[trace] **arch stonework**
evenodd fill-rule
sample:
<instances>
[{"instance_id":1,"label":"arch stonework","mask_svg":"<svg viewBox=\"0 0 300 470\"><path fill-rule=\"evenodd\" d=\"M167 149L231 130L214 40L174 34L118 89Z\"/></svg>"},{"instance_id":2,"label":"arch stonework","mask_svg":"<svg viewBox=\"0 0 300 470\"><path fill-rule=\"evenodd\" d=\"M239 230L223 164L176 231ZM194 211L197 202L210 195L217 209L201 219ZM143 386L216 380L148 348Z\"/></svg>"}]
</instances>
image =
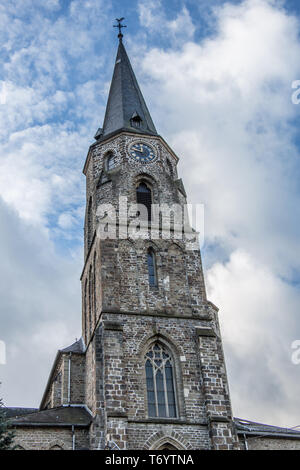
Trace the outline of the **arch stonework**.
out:
<instances>
[{"instance_id":1,"label":"arch stonework","mask_svg":"<svg viewBox=\"0 0 300 470\"><path fill-rule=\"evenodd\" d=\"M148 348L152 343L156 341L160 341L168 347L174 356L174 360L178 357L185 354L184 353L181 345L177 345L173 338L166 332L156 331L151 336L147 335L142 339L137 349L137 353L142 359L146 353Z\"/></svg>"},{"instance_id":2,"label":"arch stonework","mask_svg":"<svg viewBox=\"0 0 300 470\"><path fill-rule=\"evenodd\" d=\"M171 444L173 446L177 448L175 449L182 450L191 449L192 447L186 439L181 434L174 430L173 431L166 433L159 431L155 433L148 439L144 445L143 450L158 450L162 446L167 444Z\"/></svg>"},{"instance_id":3,"label":"arch stonework","mask_svg":"<svg viewBox=\"0 0 300 470\"><path fill-rule=\"evenodd\" d=\"M48 450L60 450L60 449L53 449L54 447L58 448L58 446L62 450L66 450L65 448L66 446L64 441L60 439L56 439L56 440L51 441L47 447Z\"/></svg>"}]
</instances>

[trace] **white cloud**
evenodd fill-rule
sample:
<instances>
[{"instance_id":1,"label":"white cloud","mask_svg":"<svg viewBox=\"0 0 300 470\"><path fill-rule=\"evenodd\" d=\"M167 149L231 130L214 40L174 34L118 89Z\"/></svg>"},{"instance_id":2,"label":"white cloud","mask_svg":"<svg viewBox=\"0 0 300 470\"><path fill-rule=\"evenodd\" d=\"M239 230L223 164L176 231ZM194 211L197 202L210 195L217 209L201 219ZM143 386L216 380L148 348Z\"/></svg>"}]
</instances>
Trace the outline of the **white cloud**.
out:
<instances>
[{"instance_id":1,"label":"white cloud","mask_svg":"<svg viewBox=\"0 0 300 470\"><path fill-rule=\"evenodd\" d=\"M215 33L198 43L188 42L176 50L150 49L142 61L144 73L148 75L146 92L155 102L153 116L157 115L163 127L159 131L168 141L181 159L180 169L190 202L205 203L205 234L206 246L204 261L211 266L209 277L210 295L219 307L225 338L230 374L234 408L243 417L290 425L300 423L300 414L293 412L299 395L298 372L290 361L290 345L300 328L297 318L297 309L299 305L299 285L294 283L300 271L299 252L300 227L299 152L294 143L296 131L292 123L299 113L299 107L291 104L291 83L300 76L298 22L275 3L263 0L245 1L238 5L226 4L215 10Z\"/></svg>"},{"instance_id":2,"label":"white cloud","mask_svg":"<svg viewBox=\"0 0 300 470\"><path fill-rule=\"evenodd\" d=\"M94 132L99 127L101 86L94 80L95 69L97 81L105 71L101 69L103 60L95 46L95 39L100 40L108 28L105 15L109 6L97 0L84 3L90 14L79 15L75 20L66 6L63 13L57 16L51 14L61 6L58 1L39 2L30 0L6 2L0 1L0 30L2 66L1 91L5 88L5 102L0 104L0 201L1 225L0 232L1 260L0 273L1 279L0 338L7 344L7 364L0 369L1 392L8 406L38 406L56 350L71 343L81 334L80 272L82 267L82 234L84 191L83 163ZM78 7L82 3L77 1L72 4Z\"/></svg>"},{"instance_id":3,"label":"white cloud","mask_svg":"<svg viewBox=\"0 0 300 470\"><path fill-rule=\"evenodd\" d=\"M300 418L298 407L300 388L298 367L292 363L292 342L300 336L299 314L300 292L282 281L267 267L245 252L236 251L231 254L229 261L225 264L217 263L207 273L208 292L213 302L222 306L220 313L220 320L227 361L227 366L235 416L286 426L294 426L299 424Z\"/></svg>"},{"instance_id":4,"label":"white cloud","mask_svg":"<svg viewBox=\"0 0 300 470\"><path fill-rule=\"evenodd\" d=\"M76 225L77 220L70 212L66 212L59 215L58 224L62 229L68 229L72 228L75 223Z\"/></svg>"},{"instance_id":5,"label":"white cloud","mask_svg":"<svg viewBox=\"0 0 300 470\"><path fill-rule=\"evenodd\" d=\"M81 252L67 257L57 254L54 246L45 232L25 222L0 199L0 216L1 224L0 237L1 255L0 276L1 280L0 289L1 304L0 311L0 339L6 343L6 365L0 365L1 385L1 395L9 406L38 406L57 349L71 344L80 333L80 288Z\"/></svg>"},{"instance_id":6,"label":"white cloud","mask_svg":"<svg viewBox=\"0 0 300 470\"><path fill-rule=\"evenodd\" d=\"M161 0L141 0L138 5L140 23L149 30L149 34L153 33L173 39L172 42L177 44L182 41L193 37L195 31L195 27L190 16L189 12L185 6L183 6L180 12L176 15L174 19L170 19L166 14Z\"/></svg>"}]
</instances>

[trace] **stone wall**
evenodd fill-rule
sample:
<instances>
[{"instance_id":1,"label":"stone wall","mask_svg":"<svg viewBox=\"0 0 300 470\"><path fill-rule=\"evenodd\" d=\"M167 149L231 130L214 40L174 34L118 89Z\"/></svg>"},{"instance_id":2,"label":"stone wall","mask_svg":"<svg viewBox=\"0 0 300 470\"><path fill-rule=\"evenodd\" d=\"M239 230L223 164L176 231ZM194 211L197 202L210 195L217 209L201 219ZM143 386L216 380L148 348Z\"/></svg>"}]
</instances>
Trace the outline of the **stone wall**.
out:
<instances>
[{"instance_id":1,"label":"stone wall","mask_svg":"<svg viewBox=\"0 0 300 470\"><path fill-rule=\"evenodd\" d=\"M233 448L235 441L227 384L224 378L223 356L216 337L204 339L213 343L208 350L215 356L210 368L199 349L199 334L206 334L207 329L212 332L216 329L212 309L204 309L201 315L184 318L179 315L175 317L144 312L139 314L119 313L103 313L100 325L89 347L88 357L92 352L92 342L95 348L94 355L99 359L94 363L95 367L87 366L87 387L90 391L90 405L97 414L97 425L91 435L91 441L98 445L101 439L103 448L108 441L112 440L122 449L145 449L146 441L157 434L158 430L162 433L156 440L171 437L172 432L182 436L181 447L186 448L185 442L190 442L194 449L210 448L213 442L213 448ZM154 341L164 344L171 353L174 361L174 372L176 384L177 408L177 416L173 419L155 419L148 416L145 373L145 353ZM221 421L213 424L213 419ZM95 409L93 402L98 404Z\"/></svg>"},{"instance_id":2,"label":"stone wall","mask_svg":"<svg viewBox=\"0 0 300 470\"><path fill-rule=\"evenodd\" d=\"M16 428L16 433L14 443L19 449L30 450L72 450L73 442L73 436L71 427L20 427ZM85 449L89 449L89 435L87 430L75 428L74 432L75 436L75 450Z\"/></svg>"},{"instance_id":3,"label":"stone wall","mask_svg":"<svg viewBox=\"0 0 300 470\"><path fill-rule=\"evenodd\" d=\"M249 450L300 450L300 436L298 439L294 439L285 437L278 437L256 436L247 436L246 438L247 446ZM246 446L245 445L245 441L244 437L240 435L239 438L241 446L241 449L245 450Z\"/></svg>"},{"instance_id":4,"label":"stone wall","mask_svg":"<svg viewBox=\"0 0 300 470\"><path fill-rule=\"evenodd\" d=\"M54 370L53 371L47 391L42 404L42 409L48 408L52 408L71 403L76 404L81 404L85 403L85 355L74 353L59 353ZM69 366L70 368L70 391L69 388Z\"/></svg>"}]
</instances>

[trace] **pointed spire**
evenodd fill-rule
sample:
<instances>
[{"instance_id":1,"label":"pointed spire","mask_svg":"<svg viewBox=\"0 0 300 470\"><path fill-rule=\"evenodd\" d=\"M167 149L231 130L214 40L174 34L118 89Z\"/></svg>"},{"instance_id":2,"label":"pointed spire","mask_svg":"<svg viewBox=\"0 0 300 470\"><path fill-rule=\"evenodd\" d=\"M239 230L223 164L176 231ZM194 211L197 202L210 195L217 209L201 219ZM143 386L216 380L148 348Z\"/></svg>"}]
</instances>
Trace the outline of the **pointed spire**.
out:
<instances>
[{"instance_id":1,"label":"pointed spire","mask_svg":"<svg viewBox=\"0 0 300 470\"><path fill-rule=\"evenodd\" d=\"M120 31L119 36L119 44L114 71L109 94L104 121L103 128L99 136L101 140L112 134L122 130L153 135L157 135L157 133L134 73L122 41L123 36Z\"/></svg>"}]
</instances>

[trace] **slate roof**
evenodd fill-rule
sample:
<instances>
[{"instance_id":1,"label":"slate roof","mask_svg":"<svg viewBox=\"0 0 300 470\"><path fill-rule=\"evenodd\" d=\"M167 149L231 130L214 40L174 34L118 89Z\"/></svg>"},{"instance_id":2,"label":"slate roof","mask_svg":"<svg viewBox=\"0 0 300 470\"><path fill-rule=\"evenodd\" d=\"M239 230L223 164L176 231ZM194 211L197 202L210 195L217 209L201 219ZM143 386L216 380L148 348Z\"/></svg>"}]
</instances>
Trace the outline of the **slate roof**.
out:
<instances>
[{"instance_id":1,"label":"slate roof","mask_svg":"<svg viewBox=\"0 0 300 470\"><path fill-rule=\"evenodd\" d=\"M15 417L33 413L38 411L38 409L34 408L30 408L10 407L3 407L5 408L0 408L0 410L4 412L6 417L9 419Z\"/></svg>"},{"instance_id":2,"label":"slate roof","mask_svg":"<svg viewBox=\"0 0 300 470\"><path fill-rule=\"evenodd\" d=\"M83 354L85 352L85 348L84 343L82 338L79 339L79 340L75 342L71 345L63 349L59 350L59 352L64 353L72 352L73 353L79 353Z\"/></svg>"},{"instance_id":3,"label":"slate roof","mask_svg":"<svg viewBox=\"0 0 300 470\"><path fill-rule=\"evenodd\" d=\"M110 90L106 110L102 132L101 140L119 131L124 130L133 132L154 135L158 135L147 107L128 57L122 41L120 39ZM141 118L140 128L132 127L130 119L137 116Z\"/></svg>"},{"instance_id":4,"label":"slate roof","mask_svg":"<svg viewBox=\"0 0 300 470\"><path fill-rule=\"evenodd\" d=\"M73 425L79 427L88 427L92 420L92 418L90 414L85 407L77 406L65 406L36 412L22 416L17 417L11 420L11 424L14 426L69 426Z\"/></svg>"},{"instance_id":5,"label":"slate roof","mask_svg":"<svg viewBox=\"0 0 300 470\"><path fill-rule=\"evenodd\" d=\"M274 437L289 437L296 438L300 439L300 428L284 428L276 426L264 424L246 420L239 418L234 418L234 423L235 423L238 434L256 435Z\"/></svg>"}]
</instances>

